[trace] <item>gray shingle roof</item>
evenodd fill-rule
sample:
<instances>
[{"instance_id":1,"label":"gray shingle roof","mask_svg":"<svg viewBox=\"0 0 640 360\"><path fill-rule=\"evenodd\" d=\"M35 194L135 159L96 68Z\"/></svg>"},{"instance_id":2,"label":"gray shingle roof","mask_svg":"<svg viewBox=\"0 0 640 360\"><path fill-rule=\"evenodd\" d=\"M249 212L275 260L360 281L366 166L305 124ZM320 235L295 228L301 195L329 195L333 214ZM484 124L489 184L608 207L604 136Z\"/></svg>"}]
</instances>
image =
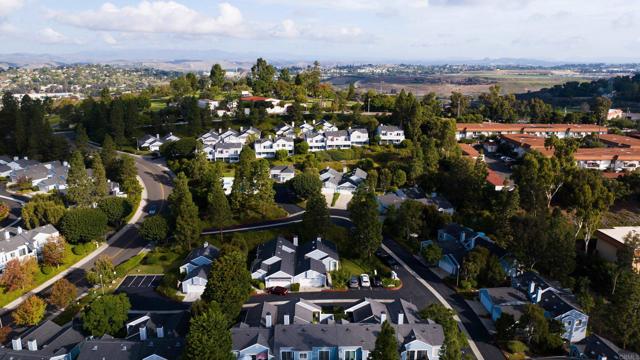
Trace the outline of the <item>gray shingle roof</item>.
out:
<instances>
[{"instance_id":1,"label":"gray shingle roof","mask_svg":"<svg viewBox=\"0 0 640 360\"><path fill-rule=\"evenodd\" d=\"M349 132L346 130L338 130L336 131L329 131L325 132L325 136L328 137L347 137L349 136Z\"/></svg>"},{"instance_id":2,"label":"gray shingle roof","mask_svg":"<svg viewBox=\"0 0 640 360\"><path fill-rule=\"evenodd\" d=\"M39 234L43 234L52 235L58 232L58 231L52 224L48 224L31 230L22 230L22 233L18 233L20 229L14 228L5 228L0 238L0 251L4 252L8 252L16 250L19 247L26 244L31 244L35 237ZM7 240L5 240L4 235L7 231L12 236Z\"/></svg>"},{"instance_id":3,"label":"gray shingle roof","mask_svg":"<svg viewBox=\"0 0 640 360\"><path fill-rule=\"evenodd\" d=\"M76 360L141 360L154 354L170 360L179 358L184 348L184 339L151 339L144 342L109 338L84 341L80 346L80 352Z\"/></svg>"}]
</instances>

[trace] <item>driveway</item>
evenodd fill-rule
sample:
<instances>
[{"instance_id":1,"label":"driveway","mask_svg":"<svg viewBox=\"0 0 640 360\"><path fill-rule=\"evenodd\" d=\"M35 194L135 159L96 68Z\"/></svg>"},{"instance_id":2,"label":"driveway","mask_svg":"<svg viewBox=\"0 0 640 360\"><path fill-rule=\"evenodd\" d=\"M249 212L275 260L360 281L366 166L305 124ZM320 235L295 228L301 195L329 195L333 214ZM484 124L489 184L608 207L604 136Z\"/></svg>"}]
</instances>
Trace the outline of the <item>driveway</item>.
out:
<instances>
[{"instance_id":1,"label":"driveway","mask_svg":"<svg viewBox=\"0 0 640 360\"><path fill-rule=\"evenodd\" d=\"M497 153L486 153L485 156L485 161L489 169L490 169L499 174L502 178L506 178L506 179L510 178L513 171L500 159L501 154Z\"/></svg>"},{"instance_id":2,"label":"driveway","mask_svg":"<svg viewBox=\"0 0 640 360\"><path fill-rule=\"evenodd\" d=\"M9 216L0 222L0 229L10 226L17 226L21 217L21 211L23 203L29 199L11 194L5 190L5 184L0 184L0 203L4 203L10 207L10 211Z\"/></svg>"},{"instance_id":3,"label":"driveway","mask_svg":"<svg viewBox=\"0 0 640 360\"><path fill-rule=\"evenodd\" d=\"M163 274L150 274L148 275L130 275L125 278L116 290L116 293L125 293L129 298L132 311L164 311L188 309L190 305L181 302L177 302L163 296L156 292L156 289L160 284L163 278Z\"/></svg>"},{"instance_id":4,"label":"driveway","mask_svg":"<svg viewBox=\"0 0 640 360\"><path fill-rule=\"evenodd\" d=\"M347 209L348 205L352 198L354 194L348 193L339 193L339 196L334 205L332 207L334 192L323 189L322 193L325 197L328 207L332 209L345 210Z\"/></svg>"}]
</instances>

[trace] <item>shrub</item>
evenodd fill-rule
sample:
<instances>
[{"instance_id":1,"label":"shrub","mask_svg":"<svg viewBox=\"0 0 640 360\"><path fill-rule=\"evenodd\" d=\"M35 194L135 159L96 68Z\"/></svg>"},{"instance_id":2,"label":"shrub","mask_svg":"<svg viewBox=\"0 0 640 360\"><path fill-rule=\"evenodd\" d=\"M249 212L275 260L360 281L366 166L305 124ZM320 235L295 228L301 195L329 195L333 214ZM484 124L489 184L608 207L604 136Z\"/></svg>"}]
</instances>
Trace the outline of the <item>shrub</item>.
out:
<instances>
[{"instance_id":1,"label":"shrub","mask_svg":"<svg viewBox=\"0 0 640 360\"><path fill-rule=\"evenodd\" d=\"M300 289L300 284L298 283L294 283L292 284L291 285L291 289L289 289L293 292L298 292Z\"/></svg>"},{"instance_id":2,"label":"shrub","mask_svg":"<svg viewBox=\"0 0 640 360\"><path fill-rule=\"evenodd\" d=\"M165 218L159 215L153 215L155 216L146 217L140 227L139 231L141 235L145 240L150 241L158 242L163 240L167 237L169 230L167 222Z\"/></svg>"},{"instance_id":3,"label":"shrub","mask_svg":"<svg viewBox=\"0 0 640 360\"><path fill-rule=\"evenodd\" d=\"M72 250L73 254L78 255L83 255L88 253L92 251L96 248L94 244L95 243L88 242L86 243L81 243L76 245L72 247Z\"/></svg>"},{"instance_id":4,"label":"shrub","mask_svg":"<svg viewBox=\"0 0 640 360\"><path fill-rule=\"evenodd\" d=\"M127 199L118 197L108 197L103 199L98 203L98 207L107 217L108 223L114 226L119 226L124 218L125 218L131 213L132 209L131 205Z\"/></svg>"},{"instance_id":5,"label":"shrub","mask_svg":"<svg viewBox=\"0 0 640 360\"><path fill-rule=\"evenodd\" d=\"M82 208L70 209L62 218L61 223L61 230L67 241L73 244L90 242L90 241L99 239L103 237L107 228L107 217L100 209Z\"/></svg>"},{"instance_id":6,"label":"shrub","mask_svg":"<svg viewBox=\"0 0 640 360\"><path fill-rule=\"evenodd\" d=\"M9 208L5 203L1 203L0 201L0 220L2 220L8 217L10 209Z\"/></svg>"},{"instance_id":7,"label":"shrub","mask_svg":"<svg viewBox=\"0 0 640 360\"><path fill-rule=\"evenodd\" d=\"M43 318L45 314L46 304L42 299L34 295L30 297L21 304L12 314L13 319L16 324L21 325L31 325L29 326L37 325Z\"/></svg>"},{"instance_id":8,"label":"shrub","mask_svg":"<svg viewBox=\"0 0 640 360\"><path fill-rule=\"evenodd\" d=\"M509 341L507 344L507 348L509 352L514 353L525 353L529 350L527 346L523 342L516 340L512 340L514 341Z\"/></svg>"}]
</instances>

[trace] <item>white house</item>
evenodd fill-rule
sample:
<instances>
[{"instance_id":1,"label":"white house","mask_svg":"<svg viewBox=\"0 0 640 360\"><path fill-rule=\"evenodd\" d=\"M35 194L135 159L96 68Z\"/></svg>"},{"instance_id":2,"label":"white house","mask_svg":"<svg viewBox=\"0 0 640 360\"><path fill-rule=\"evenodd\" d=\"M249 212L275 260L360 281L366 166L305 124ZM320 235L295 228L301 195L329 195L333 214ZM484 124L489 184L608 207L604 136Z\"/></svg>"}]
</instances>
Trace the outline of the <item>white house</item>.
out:
<instances>
[{"instance_id":1,"label":"white house","mask_svg":"<svg viewBox=\"0 0 640 360\"><path fill-rule=\"evenodd\" d=\"M195 298L201 296L205 289L209 273L213 262L219 255L219 249L205 242L203 246L195 249L191 251L183 263L179 268L180 274L186 274L180 285L181 291L185 294L190 294L192 298Z\"/></svg>"},{"instance_id":2,"label":"white house","mask_svg":"<svg viewBox=\"0 0 640 360\"><path fill-rule=\"evenodd\" d=\"M150 151L159 151L161 146L166 143L170 142L174 142L180 140L180 138L174 135L170 131L170 133L162 137L158 134L154 137L150 135L146 135L139 139L138 140L138 148L143 149L147 149Z\"/></svg>"},{"instance_id":3,"label":"white house","mask_svg":"<svg viewBox=\"0 0 640 360\"><path fill-rule=\"evenodd\" d=\"M295 131L295 125L292 121L290 124L286 124L286 123L280 126L275 129L275 135L279 137L289 137L293 138L296 136Z\"/></svg>"},{"instance_id":4,"label":"white house","mask_svg":"<svg viewBox=\"0 0 640 360\"><path fill-rule=\"evenodd\" d=\"M310 152L322 151L326 150L326 139L325 135L321 133L310 132L305 134L305 141L308 143Z\"/></svg>"},{"instance_id":5,"label":"white house","mask_svg":"<svg viewBox=\"0 0 640 360\"><path fill-rule=\"evenodd\" d=\"M211 111L217 110L217 109L220 105L220 101L218 100L203 99L199 99L198 102L198 107L202 109L206 109L207 108Z\"/></svg>"},{"instance_id":6,"label":"white house","mask_svg":"<svg viewBox=\"0 0 640 360\"><path fill-rule=\"evenodd\" d=\"M311 124L310 124L305 121L299 126L300 132L302 134L306 134L314 131L315 129L315 125L314 127L315 121Z\"/></svg>"},{"instance_id":7,"label":"white house","mask_svg":"<svg viewBox=\"0 0 640 360\"><path fill-rule=\"evenodd\" d=\"M363 146L368 144L369 142L369 137L368 132L366 129L360 128L350 128L348 129L349 137L349 141L351 142L351 146Z\"/></svg>"},{"instance_id":8,"label":"white house","mask_svg":"<svg viewBox=\"0 0 640 360\"><path fill-rule=\"evenodd\" d=\"M257 140L254 144L255 153L257 158L275 158L276 152L280 150L285 150L288 156L293 155L294 151L294 139L287 137L279 137L273 138L269 138L261 139Z\"/></svg>"},{"instance_id":9,"label":"white house","mask_svg":"<svg viewBox=\"0 0 640 360\"><path fill-rule=\"evenodd\" d=\"M328 167L322 170L321 170L319 175L323 185L323 189L330 191L341 193L353 193L361 183L365 181L367 177L367 173L358 168L354 169L352 172L347 174L341 173L331 168Z\"/></svg>"},{"instance_id":10,"label":"white house","mask_svg":"<svg viewBox=\"0 0 640 360\"><path fill-rule=\"evenodd\" d=\"M6 228L1 232L2 238L0 241L0 270L3 270L7 262L14 259L18 259L22 261L28 258L33 258L38 259L45 244L53 239L57 239L60 235L58 230L52 225L48 224L31 230L25 230L20 227L14 228Z\"/></svg>"},{"instance_id":11,"label":"white house","mask_svg":"<svg viewBox=\"0 0 640 360\"><path fill-rule=\"evenodd\" d=\"M376 131L376 135L380 138L379 143L382 144L399 144L405 140L405 135L403 130L396 126L379 125Z\"/></svg>"},{"instance_id":12,"label":"white house","mask_svg":"<svg viewBox=\"0 0 640 360\"><path fill-rule=\"evenodd\" d=\"M222 161L232 163L239 162L240 151L241 153L243 146L241 143L218 143L212 148L214 149L208 148L209 152L210 150L211 158L208 152L207 157L214 161Z\"/></svg>"},{"instance_id":13,"label":"white house","mask_svg":"<svg viewBox=\"0 0 640 360\"><path fill-rule=\"evenodd\" d=\"M299 283L301 288L317 288L326 286L327 280L327 272L339 269L339 259L336 247L332 242L319 238L299 246L297 235L291 242L281 237L259 246L256 251L256 257L251 268L253 279L259 279L264 281L266 287L280 286L289 287L294 283Z\"/></svg>"},{"instance_id":14,"label":"white house","mask_svg":"<svg viewBox=\"0 0 640 360\"><path fill-rule=\"evenodd\" d=\"M326 142L326 150L335 149L347 149L351 148L351 142L349 132L346 130L339 130L335 131L329 131L325 132Z\"/></svg>"},{"instance_id":15,"label":"white house","mask_svg":"<svg viewBox=\"0 0 640 360\"><path fill-rule=\"evenodd\" d=\"M279 183L283 183L288 181L292 179L295 175L295 168L289 164L285 166L275 166L271 167L270 172L270 176L275 182Z\"/></svg>"},{"instance_id":16,"label":"white house","mask_svg":"<svg viewBox=\"0 0 640 360\"><path fill-rule=\"evenodd\" d=\"M317 128L318 130L316 131L323 133L331 131L338 131L338 127L326 120L322 120L318 125Z\"/></svg>"}]
</instances>

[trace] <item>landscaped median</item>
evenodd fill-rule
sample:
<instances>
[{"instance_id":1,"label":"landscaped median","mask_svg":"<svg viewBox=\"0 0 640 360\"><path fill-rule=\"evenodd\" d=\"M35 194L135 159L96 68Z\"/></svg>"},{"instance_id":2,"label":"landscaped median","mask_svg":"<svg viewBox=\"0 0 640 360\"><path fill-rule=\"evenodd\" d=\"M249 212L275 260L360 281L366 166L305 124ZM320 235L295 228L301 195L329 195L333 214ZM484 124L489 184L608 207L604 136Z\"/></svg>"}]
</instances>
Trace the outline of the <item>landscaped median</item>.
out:
<instances>
[{"instance_id":1,"label":"landscaped median","mask_svg":"<svg viewBox=\"0 0 640 360\"><path fill-rule=\"evenodd\" d=\"M79 243L74 245L66 246L64 256L61 263L57 266L37 266L37 270L33 271L33 280L32 285L6 292L0 292L0 305L5 311L14 309L30 296L39 293L70 273L73 270L81 267L104 251L110 244L122 236L133 224L137 222L142 215L142 210L146 197L146 189L142 181L138 176L138 180L142 186L142 193L137 205L128 219L127 223L117 231L104 243L93 242Z\"/></svg>"}]
</instances>

